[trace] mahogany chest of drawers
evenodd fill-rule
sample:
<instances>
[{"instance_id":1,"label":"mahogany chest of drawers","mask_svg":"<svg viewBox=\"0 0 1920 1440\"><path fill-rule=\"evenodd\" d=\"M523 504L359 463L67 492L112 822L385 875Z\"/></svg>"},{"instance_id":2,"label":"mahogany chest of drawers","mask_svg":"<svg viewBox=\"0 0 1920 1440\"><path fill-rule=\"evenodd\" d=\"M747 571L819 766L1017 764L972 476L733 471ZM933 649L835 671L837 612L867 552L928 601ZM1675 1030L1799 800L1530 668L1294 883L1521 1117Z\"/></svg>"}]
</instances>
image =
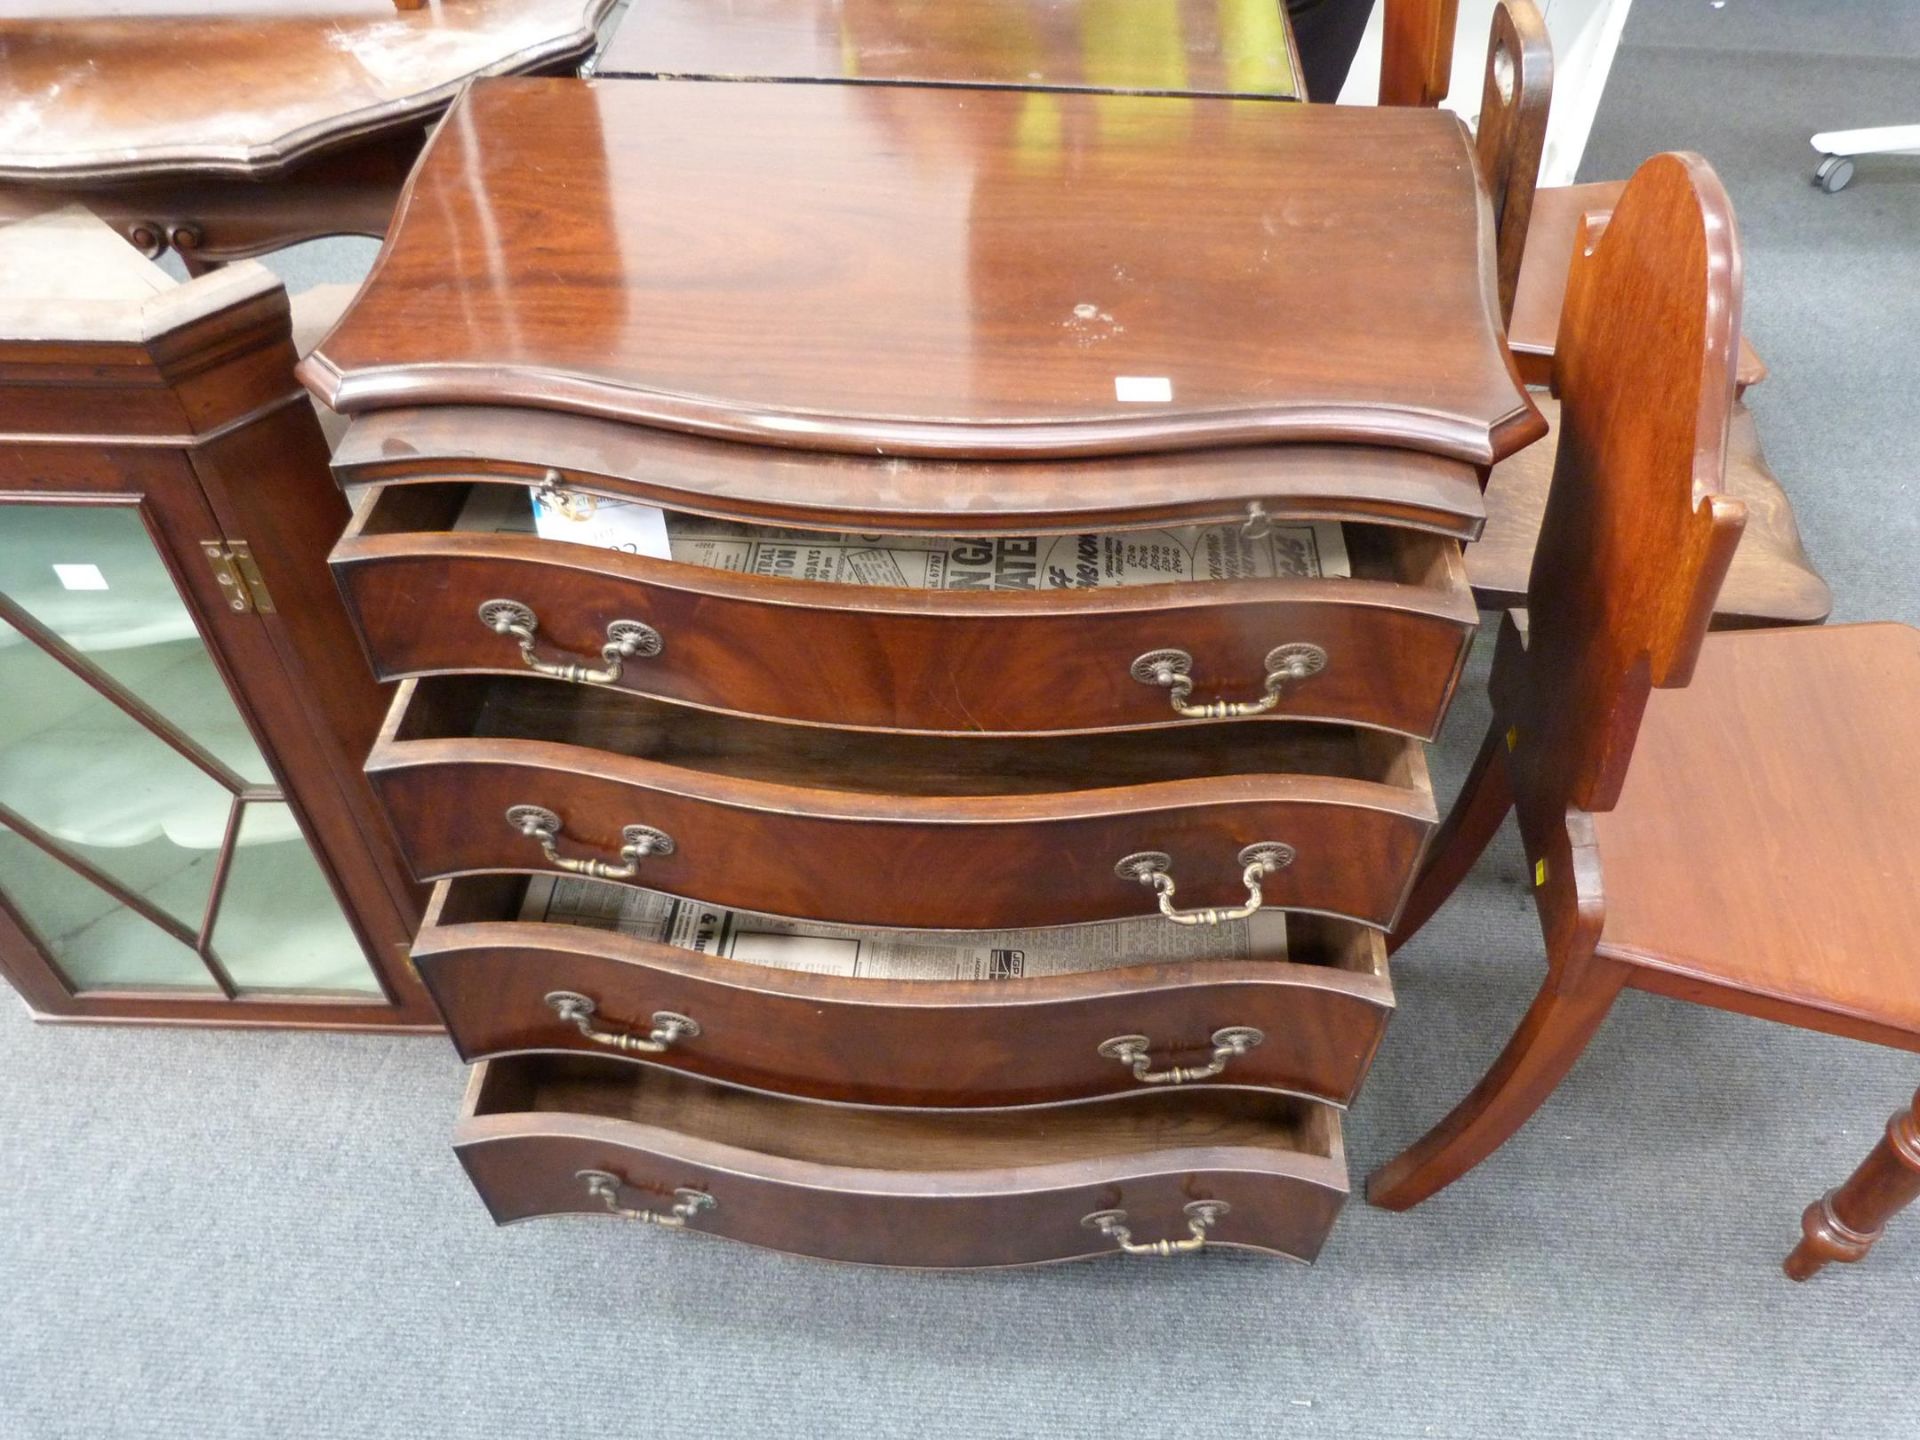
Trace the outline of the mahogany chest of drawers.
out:
<instances>
[{"instance_id":1,"label":"mahogany chest of drawers","mask_svg":"<svg viewBox=\"0 0 1920 1440\"><path fill-rule=\"evenodd\" d=\"M1322 111L1149 96L1051 94L1043 134L1019 92L920 88L499 81L475 86L429 148L368 288L302 373L352 423L335 468L363 493L333 565L377 675L399 683L367 770L414 872L437 888L413 957L474 1077L455 1144L495 1218L606 1212L836 1260L965 1267L1238 1244L1311 1260L1347 1193L1341 1128L1393 1008L1383 943L1436 818L1422 751L1444 717L1476 619L1459 548L1479 531L1484 470L1542 429L1497 337L1484 209L1463 131L1434 111ZM605 521L625 501L660 508L664 550L570 540L554 516Z\"/></svg>"}]
</instances>

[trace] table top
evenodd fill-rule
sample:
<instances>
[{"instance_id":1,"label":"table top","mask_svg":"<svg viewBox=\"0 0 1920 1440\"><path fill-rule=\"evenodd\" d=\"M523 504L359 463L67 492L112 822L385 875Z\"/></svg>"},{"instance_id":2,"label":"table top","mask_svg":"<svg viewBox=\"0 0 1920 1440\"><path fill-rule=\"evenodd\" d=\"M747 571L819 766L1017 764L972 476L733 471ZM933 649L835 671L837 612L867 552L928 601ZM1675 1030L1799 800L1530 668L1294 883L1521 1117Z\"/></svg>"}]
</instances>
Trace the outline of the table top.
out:
<instances>
[{"instance_id":1,"label":"table top","mask_svg":"<svg viewBox=\"0 0 1920 1440\"><path fill-rule=\"evenodd\" d=\"M1489 222L1464 128L1445 112L952 88L513 79L478 83L451 111L417 169L380 259L352 310L302 367L325 402L348 413L399 405L484 404L549 408L730 439L846 452L1006 458L1124 453L1265 442L1331 441L1400 446L1485 464L1544 432L1500 341Z\"/></svg>"},{"instance_id":2,"label":"table top","mask_svg":"<svg viewBox=\"0 0 1920 1440\"><path fill-rule=\"evenodd\" d=\"M598 23L614 0L438 0L420 9L399 10L394 0L0 0L0 180L33 181L139 178L181 173L268 176L322 149L421 121L440 110L464 82L476 76L537 69L591 53Z\"/></svg>"},{"instance_id":3,"label":"table top","mask_svg":"<svg viewBox=\"0 0 1920 1440\"><path fill-rule=\"evenodd\" d=\"M712 0L643 0L628 10L597 64L601 76L682 77L983 85L1135 93L1224 95L1274 99L1303 99L1304 89L1282 0L886 0L755 0L751 5L719 4Z\"/></svg>"}]
</instances>

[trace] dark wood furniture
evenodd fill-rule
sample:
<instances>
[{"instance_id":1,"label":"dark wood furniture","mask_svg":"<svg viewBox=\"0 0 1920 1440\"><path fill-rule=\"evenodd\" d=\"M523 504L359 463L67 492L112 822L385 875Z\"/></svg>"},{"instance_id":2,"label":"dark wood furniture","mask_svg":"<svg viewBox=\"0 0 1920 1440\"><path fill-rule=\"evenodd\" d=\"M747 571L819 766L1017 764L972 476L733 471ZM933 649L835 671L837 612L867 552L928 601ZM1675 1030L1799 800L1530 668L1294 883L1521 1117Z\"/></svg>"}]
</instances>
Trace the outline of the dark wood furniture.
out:
<instances>
[{"instance_id":1,"label":"dark wood furniture","mask_svg":"<svg viewBox=\"0 0 1920 1440\"><path fill-rule=\"evenodd\" d=\"M1508 337L1522 376L1529 384L1546 385L1550 380L1555 343L1560 329L1569 266L1574 258L1576 235L1583 224L1589 239L1598 239L1617 204L1627 182L1621 180L1536 189L1525 241L1525 251L1515 288ZM1740 338L1735 382L1740 392L1766 378L1768 368L1744 336Z\"/></svg>"},{"instance_id":2,"label":"dark wood furniture","mask_svg":"<svg viewBox=\"0 0 1920 1440\"><path fill-rule=\"evenodd\" d=\"M768 0L746 7L691 0L650 0L629 9L594 67L601 77L842 82L868 84L942 84L1007 87L1035 93L1025 104L1032 125L1045 125L1052 105L1041 92L1061 90L1299 100L1306 94L1282 0L1179 0L1148 6L1072 0Z\"/></svg>"},{"instance_id":3,"label":"dark wood furniture","mask_svg":"<svg viewBox=\"0 0 1920 1440\"><path fill-rule=\"evenodd\" d=\"M325 563L325 542L346 519L314 417L295 383L286 296L266 270L247 264L180 286L76 209L0 228L0 596L0 969L39 1018L370 1027L434 1027L433 1008L404 960L423 896L405 877L358 764L380 721L380 695L364 671Z\"/></svg>"},{"instance_id":4,"label":"dark wood furniture","mask_svg":"<svg viewBox=\"0 0 1920 1440\"><path fill-rule=\"evenodd\" d=\"M1726 492L1746 506L1747 521L1725 579L1715 599L1714 628L1739 628L1823 623L1832 610L1832 592L1806 553L1788 495L1772 471L1761 448L1752 411L1738 400L1732 410L1726 446ZM1558 449L1559 402L1541 394L1535 400L1557 432L1493 468L1486 492L1487 521L1480 538L1465 551L1466 572L1477 604L1485 611L1525 607L1528 582L1539 540Z\"/></svg>"},{"instance_id":5,"label":"dark wood furniture","mask_svg":"<svg viewBox=\"0 0 1920 1440\"><path fill-rule=\"evenodd\" d=\"M1498 242L1501 307L1517 363L1530 384L1547 385L1581 202L1586 202L1589 240L1599 236L1623 186L1618 183L1541 191L1542 213L1534 218L1535 184L1547 124L1552 65L1544 22L1530 0L1503 0L1495 9L1476 147L1480 166L1492 189ZM1716 605L1715 624L1722 627L1821 623L1832 609L1831 593L1805 553L1789 499L1761 453L1752 413L1737 404L1727 443L1726 489L1748 506L1749 522ZM1557 440L1527 448L1495 468L1487 484L1487 526L1466 562L1476 599L1486 609L1523 606L1557 454ZM1743 339L1736 381L1741 389L1765 372ZM1543 396L1537 400L1550 422L1558 417L1558 402Z\"/></svg>"},{"instance_id":6,"label":"dark wood furniture","mask_svg":"<svg viewBox=\"0 0 1920 1440\"><path fill-rule=\"evenodd\" d=\"M1457 26L1458 0L1383 0L1382 70L1378 102L1385 106L1436 107L1446 98L1450 85L1454 40Z\"/></svg>"},{"instance_id":7,"label":"dark wood furniture","mask_svg":"<svg viewBox=\"0 0 1920 1440\"><path fill-rule=\"evenodd\" d=\"M1052 125L1029 124L1035 92L937 86L596 83L482 81L454 106L419 167L374 275L301 374L351 418L335 473L367 488L333 562L376 673L399 684L367 768L415 872L437 887L414 957L476 1075L456 1144L495 1218L608 1212L843 1260L958 1267L1239 1244L1311 1259L1346 1193L1338 1114L1362 1082L1393 1004L1382 944L1436 818L1423 762L1477 624L1459 549L1482 525L1481 473L1543 429L1499 339L1492 238L1466 132L1445 115L1059 91L1043 95ZM688 520L769 526L784 547L834 530L956 544L995 584L932 590L597 549L532 529L527 489L578 508L639 499ZM972 980L797 969L764 948L713 954L723 935L766 928L902 949L1019 927L1086 949L1072 972L1027 970L1007 939ZM1218 568L1125 588L1054 583L1112 544L1189 550L1204 533ZM1333 525L1351 573L1253 575L1241 566L1276 525ZM1285 957L1253 942L1284 911ZM688 923L641 933L634 906ZM555 909L555 872L586 901ZM526 523L476 522L497 501Z\"/></svg>"},{"instance_id":8,"label":"dark wood furniture","mask_svg":"<svg viewBox=\"0 0 1920 1440\"><path fill-rule=\"evenodd\" d=\"M328 0L230 0L152 7L152 13L73 13L89 6L53 1L9 7L0 30L0 222L66 203L85 204L151 258L173 248L191 270L330 234L384 235L394 201L435 117L467 81L479 75L571 71L592 52L598 24L614 0Z\"/></svg>"},{"instance_id":9,"label":"dark wood furniture","mask_svg":"<svg viewBox=\"0 0 1920 1440\"><path fill-rule=\"evenodd\" d=\"M1809 1206L1803 1217L1803 1237L1784 1263L1785 1274L1797 1281L1808 1280L1831 1262L1850 1263L1863 1259L1882 1235L1885 1224L1920 1196L1920 1093L1911 1105L1895 1112L1888 1123L1885 1135L1846 1182Z\"/></svg>"},{"instance_id":10,"label":"dark wood furniture","mask_svg":"<svg viewBox=\"0 0 1920 1440\"><path fill-rule=\"evenodd\" d=\"M1371 1177L1369 1199L1404 1209L1451 1183L1504 1142L1553 1091L1626 986L1909 1049L1920 1049L1920 988L1911 938L1920 922L1911 837L1920 818L1920 787L1905 761L1920 740L1920 632L1895 624L1706 635L1716 592L1732 561L1746 510L1722 488L1740 305L1738 249L1731 211L1718 179L1699 157L1666 154L1649 161L1629 184L1604 235L1575 259L1554 378L1562 397L1560 453L1528 595L1528 627L1504 626L1491 678L1496 717L1466 787L1436 841L1392 939L1403 944L1454 887L1512 807L1518 814L1549 954L1549 978L1512 1040L1478 1087L1432 1131Z\"/></svg>"},{"instance_id":11,"label":"dark wood furniture","mask_svg":"<svg viewBox=\"0 0 1920 1440\"><path fill-rule=\"evenodd\" d=\"M1477 159L1491 196L1498 249L1499 303L1503 321L1511 323L1517 285L1528 236L1552 93L1553 61L1545 21L1531 0L1498 0L1491 23L1483 94L1475 138Z\"/></svg>"}]
</instances>

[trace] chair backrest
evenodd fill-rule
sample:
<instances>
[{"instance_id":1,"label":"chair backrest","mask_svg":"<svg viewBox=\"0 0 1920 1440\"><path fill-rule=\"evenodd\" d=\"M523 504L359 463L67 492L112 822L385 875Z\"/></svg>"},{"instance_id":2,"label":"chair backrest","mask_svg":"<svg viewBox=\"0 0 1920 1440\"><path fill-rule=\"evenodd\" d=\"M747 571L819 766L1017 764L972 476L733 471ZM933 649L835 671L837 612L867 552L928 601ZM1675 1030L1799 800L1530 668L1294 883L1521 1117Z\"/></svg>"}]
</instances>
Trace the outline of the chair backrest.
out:
<instances>
[{"instance_id":1,"label":"chair backrest","mask_svg":"<svg viewBox=\"0 0 1920 1440\"><path fill-rule=\"evenodd\" d=\"M1436 107L1448 94L1457 21L1458 0L1383 0L1382 62L1379 98L1380 105Z\"/></svg>"},{"instance_id":2,"label":"chair backrest","mask_svg":"<svg viewBox=\"0 0 1920 1440\"><path fill-rule=\"evenodd\" d=\"M1741 260L1731 206L1717 175L1697 154L1668 153L1649 159L1633 176L1600 239L1590 243L1584 225L1575 249L1554 363L1554 388L1561 398L1557 460L1528 588L1528 626L1524 656L1507 647L1496 666L1495 697L1527 737L1522 774L1534 800L1599 812L1616 804L1651 687L1679 687L1688 682L1746 515L1742 503L1722 493L1741 304Z\"/></svg>"},{"instance_id":3,"label":"chair backrest","mask_svg":"<svg viewBox=\"0 0 1920 1440\"><path fill-rule=\"evenodd\" d=\"M1499 0L1493 15L1476 137L1477 162L1491 197L1495 227L1500 308L1503 324L1511 318L1546 134L1553 78L1552 52L1544 19L1532 0Z\"/></svg>"}]
</instances>

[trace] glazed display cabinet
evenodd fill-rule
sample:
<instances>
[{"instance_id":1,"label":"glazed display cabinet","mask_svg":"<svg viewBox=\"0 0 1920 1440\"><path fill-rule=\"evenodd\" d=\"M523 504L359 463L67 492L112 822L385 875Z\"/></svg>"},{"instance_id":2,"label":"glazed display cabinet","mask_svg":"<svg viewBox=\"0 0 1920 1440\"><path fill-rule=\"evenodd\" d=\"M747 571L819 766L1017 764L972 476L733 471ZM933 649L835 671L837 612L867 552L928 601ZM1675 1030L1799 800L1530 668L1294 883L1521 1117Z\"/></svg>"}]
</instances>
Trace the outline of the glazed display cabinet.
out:
<instances>
[{"instance_id":1,"label":"glazed display cabinet","mask_svg":"<svg viewBox=\"0 0 1920 1440\"><path fill-rule=\"evenodd\" d=\"M68 210L0 230L0 596L0 968L40 1018L428 1027L433 1014L403 957L419 906L369 805L357 764L378 723L379 696L360 665L320 557L347 513L328 476L324 442L295 384L285 294L266 271L247 264L179 286L90 217Z\"/></svg>"}]
</instances>

